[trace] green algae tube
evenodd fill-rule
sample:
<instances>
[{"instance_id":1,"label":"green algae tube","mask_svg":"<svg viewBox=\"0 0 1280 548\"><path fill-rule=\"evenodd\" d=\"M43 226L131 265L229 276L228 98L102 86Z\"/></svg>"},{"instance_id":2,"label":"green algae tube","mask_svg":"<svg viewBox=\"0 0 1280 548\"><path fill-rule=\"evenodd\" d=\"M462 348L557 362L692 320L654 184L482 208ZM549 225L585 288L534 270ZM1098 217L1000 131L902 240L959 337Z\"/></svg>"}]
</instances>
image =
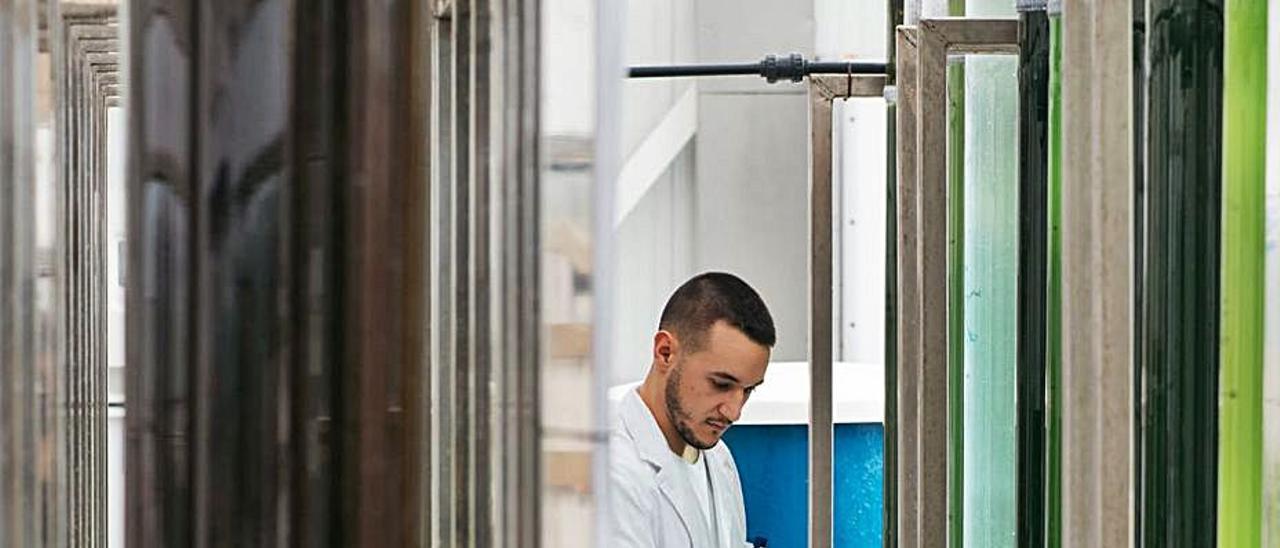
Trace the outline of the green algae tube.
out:
<instances>
[{"instance_id":1,"label":"green algae tube","mask_svg":"<svg viewBox=\"0 0 1280 548\"><path fill-rule=\"evenodd\" d=\"M1146 227L1143 331L1140 336L1143 384L1140 510L1141 540L1143 546L1210 546L1216 543L1218 457L1220 284L1221 233L1223 26L1221 0L1148 0L1148 31Z\"/></svg>"},{"instance_id":2,"label":"green algae tube","mask_svg":"<svg viewBox=\"0 0 1280 548\"><path fill-rule=\"evenodd\" d=\"M1061 129L1062 125L1061 76L1062 33L1060 11L1055 10L1055 3L1051 2L1049 11L1050 55L1049 63L1048 184L1047 208L1048 220L1046 310L1045 354L1047 405L1045 516L1046 538L1045 547L1059 548L1061 544L1061 460L1062 429L1061 425L1062 317L1061 213L1062 171L1061 151L1062 147Z\"/></svg>"},{"instance_id":3,"label":"green algae tube","mask_svg":"<svg viewBox=\"0 0 1280 548\"><path fill-rule=\"evenodd\" d=\"M1018 210L1016 380L1017 482L1017 545L1022 546L1044 546L1046 539L1045 525L1046 437L1046 321L1048 245L1048 154L1050 30L1045 0L1019 0L1018 4L1019 18L1018 115Z\"/></svg>"},{"instance_id":4,"label":"green algae tube","mask_svg":"<svg viewBox=\"0 0 1280 548\"><path fill-rule=\"evenodd\" d=\"M1219 424L1218 545L1224 547L1253 547L1261 545L1262 522L1263 318L1265 259L1266 137L1266 113L1267 63L1267 6L1265 0L1226 0L1224 35L1222 145L1221 367L1219 394Z\"/></svg>"}]
</instances>

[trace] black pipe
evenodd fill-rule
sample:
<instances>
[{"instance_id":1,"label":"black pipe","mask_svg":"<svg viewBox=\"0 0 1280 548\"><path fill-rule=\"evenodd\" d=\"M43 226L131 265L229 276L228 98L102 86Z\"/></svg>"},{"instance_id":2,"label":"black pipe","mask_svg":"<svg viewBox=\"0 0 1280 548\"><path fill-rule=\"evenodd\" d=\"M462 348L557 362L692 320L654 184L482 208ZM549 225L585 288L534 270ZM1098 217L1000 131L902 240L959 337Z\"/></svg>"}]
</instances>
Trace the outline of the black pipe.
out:
<instances>
[{"instance_id":1,"label":"black pipe","mask_svg":"<svg viewBox=\"0 0 1280 548\"><path fill-rule=\"evenodd\" d=\"M887 64L879 61L812 61L804 59L801 54L794 53L787 56L768 55L762 61L755 63L735 63L635 66L630 68L628 74L630 78L699 77L710 76L759 75L772 83L783 80L799 82L806 76L817 74L886 74Z\"/></svg>"}]
</instances>

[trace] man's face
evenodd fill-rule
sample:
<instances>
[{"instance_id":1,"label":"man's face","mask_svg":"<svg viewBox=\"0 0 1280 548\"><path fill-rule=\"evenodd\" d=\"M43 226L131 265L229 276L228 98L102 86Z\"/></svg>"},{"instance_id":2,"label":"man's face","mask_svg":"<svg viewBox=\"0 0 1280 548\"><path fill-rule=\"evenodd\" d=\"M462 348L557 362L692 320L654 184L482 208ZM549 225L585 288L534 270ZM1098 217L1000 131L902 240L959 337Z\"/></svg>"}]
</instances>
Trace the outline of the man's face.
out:
<instances>
[{"instance_id":1,"label":"man's face","mask_svg":"<svg viewBox=\"0 0 1280 548\"><path fill-rule=\"evenodd\" d=\"M694 351L680 350L672 354L672 366L668 373L665 391L665 399L671 422L687 444L703 450L713 447L732 423L740 417L742 408L755 388L763 382L770 355L769 348L754 342L738 330L718 321L708 331L701 347Z\"/></svg>"}]
</instances>

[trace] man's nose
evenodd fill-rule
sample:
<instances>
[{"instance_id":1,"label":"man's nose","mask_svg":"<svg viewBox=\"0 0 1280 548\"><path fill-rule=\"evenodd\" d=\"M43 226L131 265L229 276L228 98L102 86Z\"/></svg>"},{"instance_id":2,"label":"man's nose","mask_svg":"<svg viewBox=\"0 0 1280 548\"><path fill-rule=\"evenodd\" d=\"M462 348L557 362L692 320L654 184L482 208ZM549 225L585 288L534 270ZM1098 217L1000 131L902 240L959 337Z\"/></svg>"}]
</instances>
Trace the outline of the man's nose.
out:
<instances>
[{"instance_id":1,"label":"man's nose","mask_svg":"<svg viewBox=\"0 0 1280 548\"><path fill-rule=\"evenodd\" d=\"M737 422L740 417L742 408L746 400L745 394L732 396L723 406L723 413L730 422Z\"/></svg>"}]
</instances>

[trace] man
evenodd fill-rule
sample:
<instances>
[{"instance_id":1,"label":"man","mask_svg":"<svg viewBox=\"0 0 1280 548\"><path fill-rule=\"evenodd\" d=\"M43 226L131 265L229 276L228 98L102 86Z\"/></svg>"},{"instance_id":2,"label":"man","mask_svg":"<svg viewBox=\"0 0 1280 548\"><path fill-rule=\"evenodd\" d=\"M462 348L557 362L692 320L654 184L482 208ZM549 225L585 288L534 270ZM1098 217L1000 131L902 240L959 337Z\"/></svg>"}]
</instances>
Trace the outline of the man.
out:
<instances>
[{"instance_id":1,"label":"man","mask_svg":"<svg viewBox=\"0 0 1280 548\"><path fill-rule=\"evenodd\" d=\"M678 288L665 306L653 341L651 369L638 389L626 393L619 404L610 440L610 469L609 546L623 548L748 547L741 487L734 458L720 438L738 417L754 389L762 384L776 336L771 314L758 294L742 280L730 274L712 272L698 275Z\"/></svg>"}]
</instances>

